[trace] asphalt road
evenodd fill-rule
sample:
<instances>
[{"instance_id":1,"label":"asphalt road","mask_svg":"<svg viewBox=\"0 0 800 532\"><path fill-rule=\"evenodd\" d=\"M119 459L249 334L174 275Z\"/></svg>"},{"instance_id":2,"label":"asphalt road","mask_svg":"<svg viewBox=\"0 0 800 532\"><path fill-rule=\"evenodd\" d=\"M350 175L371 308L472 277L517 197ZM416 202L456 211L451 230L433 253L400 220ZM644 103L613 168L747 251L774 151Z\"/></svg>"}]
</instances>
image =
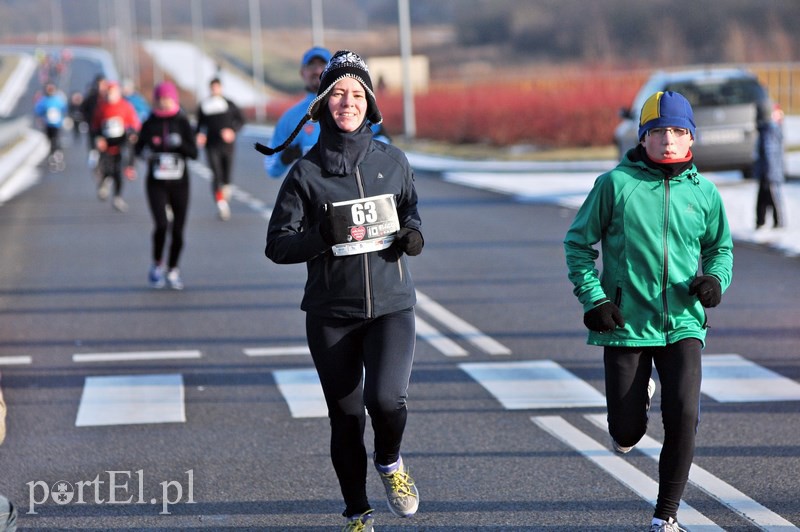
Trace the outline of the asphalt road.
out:
<instances>
[{"instance_id":1,"label":"asphalt road","mask_svg":"<svg viewBox=\"0 0 800 532\"><path fill-rule=\"evenodd\" d=\"M231 221L217 220L203 164L193 167L192 196L182 265L185 291L151 291L146 284L151 228L141 178L125 185L130 211L122 215L97 199L86 163L85 141L68 148L65 172L43 173L41 183L0 207L0 372L9 410L7 439L0 449L0 490L20 507L20 527L35 530L337 530L342 501L328 455L328 423L323 414L298 415L303 405L290 400L286 377L307 374L312 367L309 356L293 352L304 344L304 315L299 309L305 267L272 265L263 255L267 216L280 181L265 179L252 139L242 135L238 147ZM574 212L559 207L518 203L506 196L443 182L434 173L416 176L426 247L410 264L422 299L417 312L421 322L409 401L410 415L402 452L422 494L419 514L405 521L388 514L377 475L370 475L368 487L380 531L599 530L645 530L653 510L646 496L658 469L647 442L623 460L610 456L605 432L591 421L605 412L593 399L604 392L601 350L586 345L580 309L567 282L561 241ZM735 249L735 278L720 307L709 311L708 361L722 360L741 369L723 390L704 394L695 463L708 475L689 485L684 500L701 516L689 530L795 530L800 521L800 412L793 391L800 380L798 262L755 246ZM133 389L140 385L139 412L152 406L153 422L102 424L86 412L113 408L121 378ZM548 363L562 371L555 380L566 386L588 386L588 405L546 402L559 392L537 395L551 381ZM788 397L745 396L762 370L769 388ZM657 391L648 434L656 447L662 436ZM735 361L713 357L737 354Z\"/></svg>"}]
</instances>

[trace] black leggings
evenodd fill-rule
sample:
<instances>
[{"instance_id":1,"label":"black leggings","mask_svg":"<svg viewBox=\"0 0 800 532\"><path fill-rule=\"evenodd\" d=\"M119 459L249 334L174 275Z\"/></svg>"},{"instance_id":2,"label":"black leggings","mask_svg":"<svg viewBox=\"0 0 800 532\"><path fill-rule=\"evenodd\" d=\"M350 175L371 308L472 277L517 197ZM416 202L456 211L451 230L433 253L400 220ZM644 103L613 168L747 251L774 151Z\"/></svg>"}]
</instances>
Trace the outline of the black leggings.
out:
<instances>
[{"instance_id":1,"label":"black leggings","mask_svg":"<svg viewBox=\"0 0 800 532\"><path fill-rule=\"evenodd\" d=\"M320 380L327 404L331 427L331 456L346 506L344 516L356 515L370 509L366 491L367 456L364 439L366 417L365 408L369 413L374 433L375 462L385 466L399 460L400 448L407 417L406 400L415 347L415 320L413 307L372 319L341 319L321 317L307 314L306 325L308 343Z\"/></svg>"},{"instance_id":2,"label":"black leggings","mask_svg":"<svg viewBox=\"0 0 800 532\"><path fill-rule=\"evenodd\" d=\"M146 191L149 205L154 224L152 236L152 258L155 263L161 263L166 240L167 231L170 223L166 213L166 205L170 206L173 214L170 251L167 265L169 269L177 267L184 241L183 236L184 227L188 209L189 195L189 178L185 176L177 180L160 180L149 177L146 181Z\"/></svg>"},{"instance_id":3,"label":"black leggings","mask_svg":"<svg viewBox=\"0 0 800 532\"><path fill-rule=\"evenodd\" d=\"M208 164L212 172L212 180L211 184L212 194L216 194L224 186L230 184L230 177L233 159L233 144L220 144L206 147L206 156Z\"/></svg>"},{"instance_id":4,"label":"black leggings","mask_svg":"<svg viewBox=\"0 0 800 532\"><path fill-rule=\"evenodd\" d=\"M609 431L614 440L622 446L631 446L636 444L646 432L648 417L646 408L648 383L654 363L659 376L661 395L661 409L665 436L659 463L659 491L654 516L661 519L676 518L680 501L686 485L694 454L696 433L699 420L699 409L701 376L701 343L699 339L689 338L665 346L655 347L604 347L605 376Z\"/></svg>"}]
</instances>

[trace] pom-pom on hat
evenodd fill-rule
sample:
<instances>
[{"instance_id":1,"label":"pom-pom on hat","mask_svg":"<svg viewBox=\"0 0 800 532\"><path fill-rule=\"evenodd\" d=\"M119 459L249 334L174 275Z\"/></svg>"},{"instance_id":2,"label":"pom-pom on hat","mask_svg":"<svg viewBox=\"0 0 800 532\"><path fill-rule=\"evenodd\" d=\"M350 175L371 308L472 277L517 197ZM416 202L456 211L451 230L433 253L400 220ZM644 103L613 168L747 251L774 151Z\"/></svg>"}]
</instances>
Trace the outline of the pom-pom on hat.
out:
<instances>
[{"instance_id":1,"label":"pom-pom on hat","mask_svg":"<svg viewBox=\"0 0 800 532\"><path fill-rule=\"evenodd\" d=\"M638 137L640 141L648 131L654 128L677 127L689 130L694 139L696 127L693 116L693 111L691 105L683 95L672 91L654 93L646 100L642 107L639 124Z\"/></svg>"},{"instance_id":2,"label":"pom-pom on hat","mask_svg":"<svg viewBox=\"0 0 800 532\"><path fill-rule=\"evenodd\" d=\"M359 81L365 90L368 103L367 112L367 119L373 124L381 124L382 116L377 105L372 83L367 65L359 55L349 50L341 50L334 54L321 76L320 87L316 97L309 106L307 113L312 121L319 121L321 110L330 90L342 79L349 77Z\"/></svg>"}]
</instances>

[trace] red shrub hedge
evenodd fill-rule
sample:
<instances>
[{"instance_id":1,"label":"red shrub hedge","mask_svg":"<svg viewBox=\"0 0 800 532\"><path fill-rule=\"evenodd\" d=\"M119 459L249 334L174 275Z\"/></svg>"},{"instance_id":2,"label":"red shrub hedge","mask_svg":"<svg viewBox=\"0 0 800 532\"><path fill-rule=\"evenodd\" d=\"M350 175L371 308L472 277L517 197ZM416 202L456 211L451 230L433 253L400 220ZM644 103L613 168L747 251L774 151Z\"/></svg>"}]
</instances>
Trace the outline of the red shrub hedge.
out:
<instances>
[{"instance_id":1,"label":"red shrub hedge","mask_svg":"<svg viewBox=\"0 0 800 532\"><path fill-rule=\"evenodd\" d=\"M617 75L594 74L518 83L489 83L466 85L432 85L427 93L415 95L417 137L454 143L487 143L499 146L518 144L531 144L545 147L602 146L612 143L614 129L619 120L619 108L629 105L643 80L633 80L629 73ZM379 98L379 106L383 114L386 127L390 134L398 135L403 133L402 95L398 93L386 93Z\"/></svg>"}]
</instances>

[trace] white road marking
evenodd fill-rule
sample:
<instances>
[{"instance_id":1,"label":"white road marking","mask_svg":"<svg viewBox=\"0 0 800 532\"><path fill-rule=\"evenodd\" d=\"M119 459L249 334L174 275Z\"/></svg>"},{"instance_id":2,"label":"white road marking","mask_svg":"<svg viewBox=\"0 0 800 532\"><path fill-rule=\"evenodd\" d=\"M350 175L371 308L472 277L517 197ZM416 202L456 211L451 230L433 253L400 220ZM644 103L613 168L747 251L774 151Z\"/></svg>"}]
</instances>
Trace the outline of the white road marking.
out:
<instances>
[{"instance_id":1,"label":"white road marking","mask_svg":"<svg viewBox=\"0 0 800 532\"><path fill-rule=\"evenodd\" d=\"M272 372L279 389L289 407L292 417L297 418L327 417L327 407L321 385L315 369L298 369L296 370L276 370Z\"/></svg>"},{"instance_id":2,"label":"white road marking","mask_svg":"<svg viewBox=\"0 0 800 532\"><path fill-rule=\"evenodd\" d=\"M467 356L468 352L462 347L451 339L443 334L417 315L415 318L416 322L416 335L423 340L431 344L433 347L446 356L455 357Z\"/></svg>"},{"instance_id":3,"label":"white road marking","mask_svg":"<svg viewBox=\"0 0 800 532\"><path fill-rule=\"evenodd\" d=\"M307 345L294 345L292 346L283 346L259 348L248 348L244 349L244 353L248 356L252 357L269 356L279 356L302 355L311 355Z\"/></svg>"},{"instance_id":4,"label":"white road marking","mask_svg":"<svg viewBox=\"0 0 800 532\"><path fill-rule=\"evenodd\" d=\"M4 356L0 358L0 365L27 365L32 363L32 356Z\"/></svg>"},{"instance_id":5,"label":"white road marking","mask_svg":"<svg viewBox=\"0 0 800 532\"><path fill-rule=\"evenodd\" d=\"M786 532L800 530L790 522L748 497L743 493L695 464L690 469L689 481L712 497L738 514L764 530L778 532ZM652 438L645 435L636 446L635 449L658 461L662 445ZM584 416L590 421L602 429L607 431L607 422L605 413ZM684 524L683 519L680 520L682 526Z\"/></svg>"},{"instance_id":6,"label":"white road marking","mask_svg":"<svg viewBox=\"0 0 800 532\"><path fill-rule=\"evenodd\" d=\"M183 379L181 374L157 374L152 375L102 376L87 377L85 383L75 423L76 426L96 426L185 422L184 393Z\"/></svg>"},{"instance_id":7,"label":"white road marking","mask_svg":"<svg viewBox=\"0 0 800 532\"><path fill-rule=\"evenodd\" d=\"M201 352L196 350L186 350L184 351L161 351L127 352L96 353L78 354L73 355L73 362L90 362L123 361L146 360L173 359L188 359L201 358Z\"/></svg>"},{"instance_id":8,"label":"white road marking","mask_svg":"<svg viewBox=\"0 0 800 532\"><path fill-rule=\"evenodd\" d=\"M702 359L702 367L703 375L701 389L703 393L720 402L800 401L800 384L744 358L736 354L720 354L716 355L704 355Z\"/></svg>"},{"instance_id":9,"label":"white road marking","mask_svg":"<svg viewBox=\"0 0 800 532\"><path fill-rule=\"evenodd\" d=\"M426 313L446 327L483 351L491 355L507 355L511 354L511 350L497 341L483 333L475 327L449 311L441 305L419 291L417 291L417 308Z\"/></svg>"},{"instance_id":10,"label":"white road marking","mask_svg":"<svg viewBox=\"0 0 800 532\"><path fill-rule=\"evenodd\" d=\"M530 419L538 426L579 453L592 462L654 506L657 498L658 483L634 467L622 458L613 454L606 446L602 445L573 426L559 416L535 416ZM679 521L681 526L693 532L708 532L724 530L682 500L679 507Z\"/></svg>"},{"instance_id":11,"label":"white road marking","mask_svg":"<svg viewBox=\"0 0 800 532\"><path fill-rule=\"evenodd\" d=\"M549 360L479 363L462 363L458 365L495 397L506 408L512 410L527 409L592 407L602 407L606 405L605 397L593 387L556 363Z\"/></svg>"}]
</instances>

